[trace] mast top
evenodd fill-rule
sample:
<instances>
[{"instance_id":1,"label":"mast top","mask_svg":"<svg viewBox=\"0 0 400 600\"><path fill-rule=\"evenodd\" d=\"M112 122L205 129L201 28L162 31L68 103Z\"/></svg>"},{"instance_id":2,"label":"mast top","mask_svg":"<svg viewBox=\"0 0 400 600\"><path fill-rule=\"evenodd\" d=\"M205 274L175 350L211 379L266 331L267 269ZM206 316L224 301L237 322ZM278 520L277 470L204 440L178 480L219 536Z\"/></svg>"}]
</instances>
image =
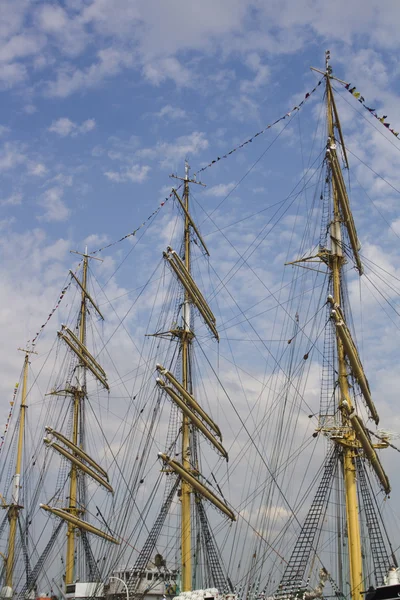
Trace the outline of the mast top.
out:
<instances>
[{"instance_id":1,"label":"mast top","mask_svg":"<svg viewBox=\"0 0 400 600\"><path fill-rule=\"evenodd\" d=\"M326 73L330 75L332 71L332 68L329 63L330 59L330 50L326 50L325 53L325 61Z\"/></svg>"},{"instance_id":2,"label":"mast top","mask_svg":"<svg viewBox=\"0 0 400 600\"><path fill-rule=\"evenodd\" d=\"M179 177L179 176L175 174L171 174L170 177L173 178L177 179L184 182L193 183L199 185L203 187L207 186L201 182L196 180L196 175L193 176L193 179L189 179L189 176L190 166L187 159L185 159L185 176L183 177Z\"/></svg>"},{"instance_id":3,"label":"mast top","mask_svg":"<svg viewBox=\"0 0 400 600\"><path fill-rule=\"evenodd\" d=\"M314 67L310 67L311 70L319 73L330 79L336 80L337 81L347 86L347 82L340 79L332 75L332 68L330 64L331 55L330 54L330 50L326 50L325 53L325 71L321 70L323 69L318 69Z\"/></svg>"},{"instance_id":4,"label":"mast top","mask_svg":"<svg viewBox=\"0 0 400 600\"><path fill-rule=\"evenodd\" d=\"M92 255L88 254L88 250L86 245L85 250L85 252L83 253L73 250L70 250L70 253L76 254L85 258L92 259L102 262L103 262L103 259L101 259Z\"/></svg>"},{"instance_id":5,"label":"mast top","mask_svg":"<svg viewBox=\"0 0 400 600\"><path fill-rule=\"evenodd\" d=\"M34 351L36 350L31 350L22 348L18 348L19 351L23 352L27 355L30 354L34 354L38 355L38 352Z\"/></svg>"}]
</instances>

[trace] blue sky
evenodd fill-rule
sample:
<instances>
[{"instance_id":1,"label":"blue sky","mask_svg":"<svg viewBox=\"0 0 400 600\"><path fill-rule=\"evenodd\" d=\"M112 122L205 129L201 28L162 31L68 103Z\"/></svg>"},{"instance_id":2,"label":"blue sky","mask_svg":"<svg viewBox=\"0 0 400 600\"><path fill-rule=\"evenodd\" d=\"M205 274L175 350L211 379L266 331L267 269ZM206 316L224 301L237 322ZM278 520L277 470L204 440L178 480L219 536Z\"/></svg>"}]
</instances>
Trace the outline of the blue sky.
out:
<instances>
[{"instance_id":1,"label":"blue sky","mask_svg":"<svg viewBox=\"0 0 400 600\"><path fill-rule=\"evenodd\" d=\"M157 208L171 188L170 172L182 172L187 157L194 172L255 133L297 105L319 80L309 66L323 67L325 49L330 48L336 76L357 85L369 105L386 114L394 129L400 128L398 40L400 5L394 0L379 5L371 1L284 0L280 1L223 0L211 2L102 0L50 2L1 1L0 46L0 88L1 92L0 149L1 306L3 376L0 385L4 397L11 395L22 360L15 349L30 338L47 316L74 260L69 249L93 250L133 230ZM285 197L298 182L309 158L305 148L312 145L314 125L321 116L322 85L292 122L281 124L201 175L207 189L193 192L197 202L193 211L222 274L227 273L237 259L231 247L213 233L216 224L204 218L200 205L210 214L244 176L250 173L212 216L220 228ZM354 188L354 213L364 247L370 257L397 274L400 219L397 194L353 157L355 171L384 217ZM400 189L399 142L338 86L338 105L351 151ZM116 297L144 282L148 263L159 260L173 227L173 209L169 202L151 226L151 247L122 267L109 285L108 298ZM294 256L300 237L290 241L296 212L295 207L262 255L254 254L252 265L268 284L278 285L289 248ZM379 364L378 376L370 376L386 401L384 412L400 428L395 402L396 377ZM242 274L230 284L242 307L260 300L266 292ZM242 253L267 220L262 215L257 221L229 230L229 239ZM96 271L101 281L106 281L131 247L128 240L105 255L104 271ZM373 336L382 356L392 348L391 330L380 330L379 311ZM280 138L253 168L280 131ZM49 340L62 316L56 318Z\"/></svg>"}]
</instances>

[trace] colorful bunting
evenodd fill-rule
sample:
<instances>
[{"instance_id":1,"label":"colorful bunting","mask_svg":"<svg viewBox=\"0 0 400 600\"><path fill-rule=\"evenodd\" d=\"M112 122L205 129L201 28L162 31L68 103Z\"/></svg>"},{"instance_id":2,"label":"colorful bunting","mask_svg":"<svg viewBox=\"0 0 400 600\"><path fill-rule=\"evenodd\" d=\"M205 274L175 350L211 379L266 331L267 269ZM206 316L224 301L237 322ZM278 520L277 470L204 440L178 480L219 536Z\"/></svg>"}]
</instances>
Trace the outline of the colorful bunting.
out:
<instances>
[{"instance_id":1,"label":"colorful bunting","mask_svg":"<svg viewBox=\"0 0 400 600\"><path fill-rule=\"evenodd\" d=\"M250 138L244 142L235 147L230 151L223 155L213 160L208 164L197 171L196 175L204 171L212 166L218 162L222 159L226 159L235 152L253 141L257 137L263 134L272 127L281 121L291 116L294 111L299 111L302 106L305 102L317 89L322 83L322 78L318 83L310 92L306 93L302 101L283 116L278 119L272 123L268 125L263 129L255 134Z\"/></svg>"},{"instance_id":2,"label":"colorful bunting","mask_svg":"<svg viewBox=\"0 0 400 600\"><path fill-rule=\"evenodd\" d=\"M4 429L2 436L0 436L0 453L4 444L6 435L8 431L10 422L13 412L16 397L18 392L19 384L20 383L16 383L14 389L13 394L12 401L10 401L10 406L11 406Z\"/></svg>"},{"instance_id":3,"label":"colorful bunting","mask_svg":"<svg viewBox=\"0 0 400 600\"><path fill-rule=\"evenodd\" d=\"M33 348L38 338L49 321L52 317L55 312L60 305L62 300L64 297L71 284L70 280L69 283L62 289L57 301L54 307L50 313L49 313L47 318L36 333L35 334L34 338L32 340L28 340L28 345L31 344Z\"/></svg>"},{"instance_id":4,"label":"colorful bunting","mask_svg":"<svg viewBox=\"0 0 400 600\"><path fill-rule=\"evenodd\" d=\"M378 120L397 138L399 137L400 133L399 131L395 131L394 128L390 128L390 123L384 121L387 119L387 115L379 116L376 112L375 108L368 107L365 103L365 98L361 94L361 93L357 91L356 86L350 87L352 83L346 83L348 84L343 83L344 87L361 103L364 108Z\"/></svg>"},{"instance_id":5,"label":"colorful bunting","mask_svg":"<svg viewBox=\"0 0 400 600\"><path fill-rule=\"evenodd\" d=\"M158 213L168 200L175 194L172 190L171 192L157 208L149 215L147 219L140 224L136 229L117 240L106 245L98 249L90 254L96 254L117 244L121 242L130 237L135 236L138 231L148 224L149 221L158 214ZM181 184L177 189L183 186Z\"/></svg>"},{"instance_id":6,"label":"colorful bunting","mask_svg":"<svg viewBox=\"0 0 400 600\"><path fill-rule=\"evenodd\" d=\"M96 254L110 247L115 245L132 236L133 236L153 218L161 209L173 194L172 190L168 197L159 205L157 209L153 211L149 217L138 227L133 231L127 234L121 238L103 247L98 249L90 254ZM38 338L47 324L49 322L53 315L60 305L66 293L70 286L72 281L70 280L68 284L62 289L57 301L52 311L48 314L47 318L36 333L33 339L27 342L32 345L33 348L36 343Z\"/></svg>"}]
</instances>

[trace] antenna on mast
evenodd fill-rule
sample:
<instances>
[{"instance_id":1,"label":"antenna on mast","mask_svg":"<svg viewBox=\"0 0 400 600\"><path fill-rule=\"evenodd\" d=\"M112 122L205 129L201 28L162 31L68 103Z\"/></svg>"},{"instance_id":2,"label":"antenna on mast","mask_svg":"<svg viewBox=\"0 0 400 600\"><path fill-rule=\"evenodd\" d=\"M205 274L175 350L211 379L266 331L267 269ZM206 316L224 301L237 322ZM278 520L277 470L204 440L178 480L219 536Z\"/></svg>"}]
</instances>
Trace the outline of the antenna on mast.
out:
<instances>
[{"instance_id":1,"label":"antenna on mast","mask_svg":"<svg viewBox=\"0 0 400 600\"><path fill-rule=\"evenodd\" d=\"M330 50L326 50L325 53L325 63L326 73L330 76L332 72L332 68L329 63L330 61L331 56L330 55Z\"/></svg>"}]
</instances>

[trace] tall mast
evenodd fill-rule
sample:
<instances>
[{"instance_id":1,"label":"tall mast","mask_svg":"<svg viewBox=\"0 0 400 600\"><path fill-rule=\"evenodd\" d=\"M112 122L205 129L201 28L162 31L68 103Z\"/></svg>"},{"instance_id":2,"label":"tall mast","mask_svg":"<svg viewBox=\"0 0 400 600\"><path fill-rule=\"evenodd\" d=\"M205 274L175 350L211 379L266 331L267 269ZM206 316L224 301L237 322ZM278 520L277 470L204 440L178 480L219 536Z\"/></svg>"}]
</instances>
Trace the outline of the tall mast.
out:
<instances>
[{"instance_id":1,"label":"tall mast","mask_svg":"<svg viewBox=\"0 0 400 600\"><path fill-rule=\"evenodd\" d=\"M191 540L192 536L191 525L192 518L191 495L195 494L208 500L231 520L235 520L235 516L229 507L210 489L201 482L197 464L193 465L191 459L191 430L195 429L208 439L220 455L226 459L228 455L221 442L221 433L218 427L193 396L191 372L191 363L192 341L195 335L191 328L191 318L192 306L199 312L212 335L219 341L218 332L216 328L216 319L191 274L191 235L195 234L199 245L208 256L209 252L189 212L189 183L204 185L194 179L189 179L189 164L185 162L185 178L173 176L183 182L183 194L181 199L176 190L172 190L184 214L183 259L169 246L163 256L178 279L184 290L184 298L182 310L182 326L166 332L179 339L181 354L182 380L178 381L171 372L161 365L157 365L157 369L166 379L157 378L157 383L166 393L170 400L178 406L182 413L181 446L181 464L163 453L159 453L160 458L180 476L181 484L181 591L188 591L192 590L192 551Z\"/></svg>"},{"instance_id":2,"label":"tall mast","mask_svg":"<svg viewBox=\"0 0 400 600\"><path fill-rule=\"evenodd\" d=\"M353 428L348 428L349 422L348 414L354 410L350 397L344 348L338 331L336 331L337 352L340 399L339 405L344 435L342 446L343 456L344 483L348 532L350 579L350 586L353 600L361 600L363 588L362 562L360 528L356 476L356 465L355 461L358 447ZM344 261L342 246L341 225L341 217L338 196L339 192L333 176L332 181L333 209L333 220L331 226L331 256L330 265L332 273L333 293L334 305L342 306L342 272ZM335 150L333 96L329 76L326 76L327 119L328 123L328 142L330 151Z\"/></svg>"},{"instance_id":3,"label":"tall mast","mask_svg":"<svg viewBox=\"0 0 400 600\"><path fill-rule=\"evenodd\" d=\"M191 487L189 483L182 481L181 494L181 533L182 591L190 591L192 586L191 547ZM188 291L185 289L184 298L183 323L183 333L181 339L182 369L182 384L185 390L191 393L190 366L190 348L192 335L190 328L190 297ZM189 204L189 165L185 161L185 174L183 200L185 208L184 235L184 264L189 274L191 272L190 249L191 242L190 237ZM183 413L182 428L182 464L185 469L190 470L190 441L189 418Z\"/></svg>"},{"instance_id":4,"label":"tall mast","mask_svg":"<svg viewBox=\"0 0 400 600\"><path fill-rule=\"evenodd\" d=\"M331 315L336 331L337 367L338 379L340 424L336 427L323 427L323 431L340 448L343 464L344 492L345 496L350 578L350 594L352 600L362 600L365 584L363 577L359 506L357 487L357 457L364 456L371 464L385 493L390 493L390 484L374 448L388 447L386 443L372 444L369 434L361 418L357 415L351 398L348 377L351 376L358 384L370 417L378 424L379 417L371 396L371 392L356 345L347 326L343 306L343 267L346 262L343 251L343 232L346 231L350 244L350 249L355 267L361 277L363 269L359 253L360 247L337 151L337 144L340 144L345 164L348 168L347 157L338 114L330 81L334 78L329 64L330 54L327 50L325 72L328 139L326 157L331 185L333 205L333 213L330 228L330 249L321 249L317 256L330 268L332 276L332 295L327 298L332 307Z\"/></svg>"},{"instance_id":5,"label":"tall mast","mask_svg":"<svg viewBox=\"0 0 400 600\"><path fill-rule=\"evenodd\" d=\"M85 393L85 371L82 361L78 367L77 380L77 385L74 391L73 408L72 439L72 443L78 447L78 436L82 425L80 417L81 415L81 406ZM87 279L88 261L87 248L83 257L83 269L81 287L81 304L79 324L79 340L82 345L85 345L86 335L86 297ZM73 583L74 579L75 553L75 527L72 523L68 523L67 534L66 567L66 576L65 581L66 585ZM76 464L72 464L70 475L70 487L68 512L76 518L83 511L77 507L77 497L78 469Z\"/></svg>"},{"instance_id":6,"label":"tall mast","mask_svg":"<svg viewBox=\"0 0 400 600\"><path fill-rule=\"evenodd\" d=\"M41 508L53 514L67 522L67 538L65 584L67 586L76 582L76 543L77 531L90 533L116 544L120 543L116 539L87 522L83 517L85 510L78 498L78 487L79 475L88 475L109 492L113 493L106 471L91 457L87 454L83 445L84 424L83 419L83 404L86 394L86 375L89 371L105 389L109 390L106 373L86 347L86 333L87 303L90 302L91 306L102 320L103 316L88 291L87 286L88 264L89 259L101 260L88 254L86 249L83 255L83 267L81 280L70 270L70 275L77 285L81 292L81 302L78 325L78 336L64 324L57 335L63 340L78 359L75 369L75 383L65 390L54 390L51 394L65 396L66 393L72 395L72 434L70 439L48 426L46 430L54 439L44 438L45 444L71 462L68 506L62 509L41 504Z\"/></svg>"},{"instance_id":7,"label":"tall mast","mask_svg":"<svg viewBox=\"0 0 400 600\"><path fill-rule=\"evenodd\" d=\"M26 405L29 360L29 354L37 352L27 350L23 350L25 354L23 373L22 395L21 399L19 425L18 435L16 465L12 488L12 497L8 512L9 525L8 548L6 564L5 586L11 589L10 597L12 596L13 588L13 580L15 557L15 546L18 518L20 510L23 508L19 502L20 486L21 472L23 455L25 424L27 403Z\"/></svg>"}]
</instances>

